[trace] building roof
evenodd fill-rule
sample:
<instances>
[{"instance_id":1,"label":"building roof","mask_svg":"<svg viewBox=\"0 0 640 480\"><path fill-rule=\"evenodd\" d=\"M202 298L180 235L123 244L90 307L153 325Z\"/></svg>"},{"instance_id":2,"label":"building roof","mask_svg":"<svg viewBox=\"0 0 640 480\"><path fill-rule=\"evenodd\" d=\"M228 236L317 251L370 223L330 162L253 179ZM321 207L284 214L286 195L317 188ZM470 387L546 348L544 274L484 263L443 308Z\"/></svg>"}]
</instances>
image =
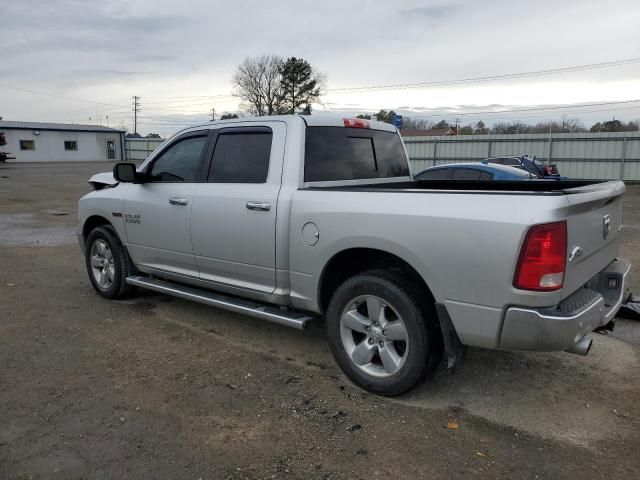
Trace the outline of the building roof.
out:
<instances>
[{"instance_id":1,"label":"building roof","mask_svg":"<svg viewBox=\"0 0 640 480\"><path fill-rule=\"evenodd\" d=\"M42 122L32 122L10 121L0 121L0 130L41 130L91 132L106 132L119 133L124 131L112 128L99 125L73 124L54 123Z\"/></svg>"},{"instance_id":2,"label":"building roof","mask_svg":"<svg viewBox=\"0 0 640 480\"><path fill-rule=\"evenodd\" d=\"M449 128L433 129L422 130L412 129L405 129L401 130L401 135L404 137L427 136L439 136L454 135L456 134L454 128L448 127Z\"/></svg>"}]
</instances>

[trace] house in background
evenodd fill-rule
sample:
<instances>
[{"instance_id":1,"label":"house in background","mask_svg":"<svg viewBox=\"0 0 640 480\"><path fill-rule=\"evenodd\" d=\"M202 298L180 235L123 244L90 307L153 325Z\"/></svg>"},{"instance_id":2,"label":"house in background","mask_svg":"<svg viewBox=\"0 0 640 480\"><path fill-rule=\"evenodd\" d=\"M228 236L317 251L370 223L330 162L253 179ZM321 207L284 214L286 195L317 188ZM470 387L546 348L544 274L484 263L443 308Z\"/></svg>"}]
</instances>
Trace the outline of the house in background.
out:
<instances>
[{"instance_id":1,"label":"house in background","mask_svg":"<svg viewBox=\"0 0 640 480\"><path fill-rule=\"evenodd\" d=\"M3 150L10 153L16 159L11 162L45 162L68 161L124 161L125 144L125 131L97 125L88 125L9 121L0 121L0 132L4 133L7 143Z\"/></svg>"}]
</instances>

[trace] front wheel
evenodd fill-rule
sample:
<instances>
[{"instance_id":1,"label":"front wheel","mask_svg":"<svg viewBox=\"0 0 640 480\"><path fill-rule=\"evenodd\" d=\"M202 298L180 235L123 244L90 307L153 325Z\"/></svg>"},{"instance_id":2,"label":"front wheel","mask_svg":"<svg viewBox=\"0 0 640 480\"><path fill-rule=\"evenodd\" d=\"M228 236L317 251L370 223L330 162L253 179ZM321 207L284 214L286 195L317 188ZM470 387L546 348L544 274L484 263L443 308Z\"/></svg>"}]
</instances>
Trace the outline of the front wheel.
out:
<instances>
[{"instance_id":1,"label":"front wheel","mask_svg":"<svg viewBox=\"0 0 640 480\"><path fill-rule=\"evenodd\" d=\"M100 226L91 231L87 238L86 249L86 266L92 286L101 296L111 299L124 298L133 291L133 287L126 283L126 278L130 269L125 249L114 230L108 226Z\"/></svg>"},{"instance_id":2,"label":"front wheel","mask_svg":"<svg viewBox=\"0 0 640 480\"><path fill-rule=\"evenodd\" d=\"M398 274L380 270L356 275L342 284L333 295L326 315L328 340L336 361L345 374L355 383L373 393L390 396L401 394L419 382L439 360L438 356L441 352L434 327L435 318L431 318L403 277Z\"/></svg>"}]
</instances>

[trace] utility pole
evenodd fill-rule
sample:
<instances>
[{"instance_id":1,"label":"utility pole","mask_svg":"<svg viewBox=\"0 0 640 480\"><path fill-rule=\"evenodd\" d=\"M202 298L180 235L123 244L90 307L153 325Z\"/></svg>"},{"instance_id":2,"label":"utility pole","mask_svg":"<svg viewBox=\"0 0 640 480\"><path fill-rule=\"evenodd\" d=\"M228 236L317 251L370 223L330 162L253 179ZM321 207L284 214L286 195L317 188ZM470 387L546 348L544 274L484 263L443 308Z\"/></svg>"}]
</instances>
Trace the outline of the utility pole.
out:
<instances>
[{"instance_id":1,"label":"utility pole","mask_svg":"<svg viewBox=\"0 0 640 480\"><path fill-rule=\"evenodd\" d=\"M211 111L211 121L215 121L215 108L212 108Z\"/></svg>"},{"instance_id":2,"label":"utility pole","mask_svg":"<svg viewBox=\"0 0 640 480\"><path fill-rule=\"evenodd\" d=\"M138 96L133 96L133 102L134 122L134 134L138 133L137 132L137 115L140 109L140 97Z\"/></svg>"}]
</instances>

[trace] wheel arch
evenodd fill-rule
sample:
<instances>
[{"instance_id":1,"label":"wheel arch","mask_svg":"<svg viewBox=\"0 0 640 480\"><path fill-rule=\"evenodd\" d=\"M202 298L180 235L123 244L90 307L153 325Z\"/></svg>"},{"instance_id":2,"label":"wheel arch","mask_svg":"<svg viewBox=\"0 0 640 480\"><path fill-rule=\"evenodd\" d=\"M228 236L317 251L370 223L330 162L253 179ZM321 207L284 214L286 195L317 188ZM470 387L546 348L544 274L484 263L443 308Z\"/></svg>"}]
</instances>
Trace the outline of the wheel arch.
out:
<instances>
[{"instance_id":1,"label":"wheel arch","mask_svg":"<svg viewBox=\"0 0 640 480\"><path fill-rule=\"evenodd\" d=\"M104 217L100 215L92 215L85 220L82 227L82 234L84 243L86 243L87 238L92 230L100 226L104 225L109 226L115 230L115 229L112 223Z\"/></svg>"},{"instance_id":2,"label":"wheel arch","mask_svg":"<svg viewBox=\"0 0 640 480\"><path fill-rule=\"evenodd\" d=\"M353 276L370 270L381 269L393 269L400 270L404 276L408 278L413 286L419 290L426 293L426 298L431 304L435 304L435 297L432 290L423 277L407 260L394 253L375 248L368 248L356 247L344 249L334 254L326 264L321 274L318 284L318 303L322 312L326 312L330 300L334 292L344 281Z\"/></svg>"}]
</instances>

